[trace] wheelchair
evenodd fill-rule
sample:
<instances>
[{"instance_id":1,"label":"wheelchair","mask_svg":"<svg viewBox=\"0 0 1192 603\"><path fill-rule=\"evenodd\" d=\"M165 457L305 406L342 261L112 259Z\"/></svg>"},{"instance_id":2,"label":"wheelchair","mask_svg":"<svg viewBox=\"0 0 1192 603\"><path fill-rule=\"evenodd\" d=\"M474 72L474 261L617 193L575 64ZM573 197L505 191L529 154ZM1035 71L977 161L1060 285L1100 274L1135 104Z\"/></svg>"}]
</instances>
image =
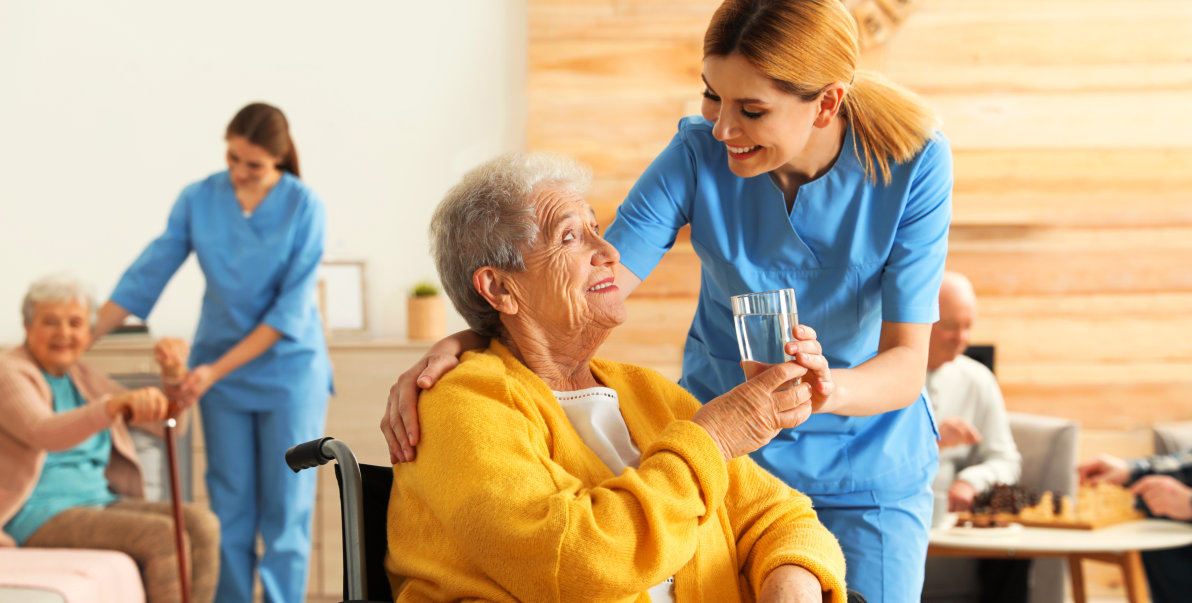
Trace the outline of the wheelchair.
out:
<instances>
[{"instance_id":1,"label":"wheelchair","mask_svg":"<svg viewBox=\"0 0 1192 603\"><path fill-rule=\"evenodd\" d=\"M393 481L393 467L359 464L347 444L332 437L325 437L290 447L285 454L286 463L295 472L336 461L335 471L340 491L344 578L344 603L367 603L392 602L394 598L384 567L384 561L387 550L387 523L388 503ZM847 603L866 603L865 597L850 589L847 593Z\"/></svg>"},{"instance_id":2,"label":"wheelchair","mask_svg":"<svg viewBox=\"0 0 1192 603\"><path fill-rule=\"evenodd\" d=\"M393 479L393 467L359 464L347 444L332 437L324 437L291 447L285 454L286 463L296 472L336 461L335 472L340 492L344 579L343 589L344 603L392 602L394 599L384 567L384 561L387 550L387 510Z\"/></svg>"}]
</instances>

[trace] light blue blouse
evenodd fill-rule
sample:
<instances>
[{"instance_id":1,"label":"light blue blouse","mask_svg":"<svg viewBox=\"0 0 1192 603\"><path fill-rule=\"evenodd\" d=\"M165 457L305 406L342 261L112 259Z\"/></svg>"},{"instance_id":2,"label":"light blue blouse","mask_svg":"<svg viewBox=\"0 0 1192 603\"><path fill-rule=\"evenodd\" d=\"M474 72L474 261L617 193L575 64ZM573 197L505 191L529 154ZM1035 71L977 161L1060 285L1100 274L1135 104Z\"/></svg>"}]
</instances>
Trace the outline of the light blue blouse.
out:
<instances>
[{"instance_id":1,"label":"light blue blouse","mask_svg":"<svg viewBox=\"0 0 1192 603\"><path fill-rule=\"evenodd\" d=\"M167 283L193 250L206 280L201 313L189 360L190 367L214 362L263 322L284 336L264 353L217 382L204 398L203 405L230 405L243 410L271 410L283 405L323 404L331 387L331 371L315 295L318 268L324 248L325 210L322 201L301 180L285 172L250 217L243 214L226 170L186 187L172 208L165 232L151 243L121 277L110 299L143 320L149 314Z\"/></svg>"},{"instance_id":2,"label":"light blue blouse","mask_svg":"<svg viewBox=\"0 0 1192 603\"><path fill-rule=\"evenodd\" d=\"M34 489L22 507L3 528L21 546L45 523L64 510L79 506L107 506L119 498L111 491L105 473L110 460L112 443L110 432L105 428L72 448L48 453ZM86 402L68 376L58 377L42 372L51 389L54 412L61 413L85 406Z\"/></svg>"},{"instance_id":3,"label":"light blue blouse","mask_svg":"<svg viewBox=\"0 0 1192 603\"><path fill-rule=\"evenodd\" d=\"M692 244L701 261L701 284L697 309L685 345L681 384L705 403L743 382L729 301L732 294L795 287L800 322L815 328L831 368L851 368L875 356L882 322L934 323L938 318L938 291L944 266L951 213L952 166L949 146L943 134L937 134L913 160L892 167L892 182L887 185L869 183L853 150L851 128L846 134L844 148L828 173L802 186L788 215L783 194L767 174L742 179L729 171L725 147L712 136L712 123L695 116L682 119L675 137L634 185L605 236L619 250L623 264L639 277L646 278L673 244L680 227L690 223ZM807 494L849 492L893 487L924 478L936 467L936 429L923 393L910 407L867 418L817 414L796 429L787 429L753 456L762 466Z\"/></svg>"}]
</instances>

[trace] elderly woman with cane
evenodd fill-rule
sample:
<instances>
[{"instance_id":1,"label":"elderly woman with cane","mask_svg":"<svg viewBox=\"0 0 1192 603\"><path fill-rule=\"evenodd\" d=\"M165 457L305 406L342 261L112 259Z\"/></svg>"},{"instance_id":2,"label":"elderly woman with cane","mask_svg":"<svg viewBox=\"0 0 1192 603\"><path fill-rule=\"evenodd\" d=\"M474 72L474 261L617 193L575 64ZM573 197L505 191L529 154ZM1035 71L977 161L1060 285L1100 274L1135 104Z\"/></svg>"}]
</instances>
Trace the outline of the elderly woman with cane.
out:
<instances>
[{"instance_id":1,"label":"elderly woman with cane","mask_svg":"<svg viewBox=\"0 0 1192 603\"><path fill-rule=\"evenodd\" d=\"M479 599L495 601L845 601L844 560L839 544L818 519L809 499L758 467L747 455L783 429L805 421L811 411L808 385L786 385L810 370L793 362L776 365L704 405L674 383L646 368L594 358L599 347L627 312L614 275L619 253L601 237L591 208L580 195L588 172L572 162L551 156L514 154L497 158L469 172L437 208L432 224L433 254L448 296L472 328L491 337L486 348L465 354L459 366L423 394L421 443L416 461L395 466L389 519L390 575L404 578L397 601ZM811 336L799 345L808 354L816 348Z\"/></svg>"},{"instance_id":2,"label":"elderly woman with cane","mask_svg":"<svg viewBox=\"0 0 1192 603\"><path fill-rule=\"evenodd\" d=\"M94 300L77 281L63 277L46 277L31 284L22 307L26 337L25 344L0 357L0 459L0 542L0 546L113 549L132 556L141 573L148 600L152 603L184 600L170 502L145 502L143 477L128 430L129 423L160 436L171 405L167 397L158 387L127 391L79 359L90 343ZM219 527L215 516L203 506L185 503L184 557L190 560L191 601L205 603L213 600L219 561ZM167 374L180 365L185 346L179 340L162 340L154 353ZM187 413L181 412L180 423L185 427ZM181 410L193 402L183 399Z\"/></svg>"}]
</instances>

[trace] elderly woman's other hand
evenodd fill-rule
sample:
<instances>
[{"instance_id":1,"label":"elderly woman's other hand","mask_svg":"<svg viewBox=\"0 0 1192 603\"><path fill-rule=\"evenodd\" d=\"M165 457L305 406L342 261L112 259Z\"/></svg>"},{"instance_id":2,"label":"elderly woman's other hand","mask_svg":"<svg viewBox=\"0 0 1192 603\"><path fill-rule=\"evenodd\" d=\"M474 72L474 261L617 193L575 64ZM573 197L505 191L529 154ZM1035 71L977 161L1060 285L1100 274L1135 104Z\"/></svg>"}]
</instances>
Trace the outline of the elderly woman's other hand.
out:
<instances>
[{"instance_id":1,"label":"elderly woman's other hand","mask_svg":"<svg viewBox=\"0 0 1192 603\"><path fill-rule=\"evenodd\" d=\"M106 400L106 411L110 417L123 416L127 422L157 422L164 421L168 413L168 400L164 393L156 387L147 387L115 394Z\"/></svg>"},{"instance_id":2,"label":"elderly woman's other hand","mask_svg":"<svg viewBox=\"0 0 1192 603\"><path fill-rule=\"evenodd\" d=\"M1120 485L1125 483L1129 478L1129 469L1127 463L1122 459L1106 454L1102 454L1079 465L1077 469L1081 484L1096 484L1102 482Z\"/></svg>"},{"instance_id":3,"label":"elderly woman's other hand","mask_svg":"<svg viewBox=\"0 0 1192 603\"><path fill-rule=\"evenodd\" d=\"M787 383L808 373L805 367L793 362L787 362L770 367L727 393L714 399L697 411L692 420L708 432L724 455L726 461L749 453L768 443L781 429L795 427L807 419L811 413L811 386L805 382L789 388Z\"/></svg>"},{"instance_id":4,"label":"elderly woman's other hand","mask_svg":"<svg viewBox=\"0 0 1192 603\"><path fill-rule=\"evenodd\" d=\"M185 362L188 351L188 346L182 339L166 337L158 340L154 347L154 357L160 369L163 382L167 384L175 384L181 382L186 373Z\"/></svg>"},{"instance_id":5,"label":"elderly woman's other hand","mask_svg":"<svg viewBox=\"0 0 1192 603\"><path fill-rule=\"evenodd\" d=\"M757 603L818 603L827 600L820 583L816 576L803 567L788 564L776 567L767 575L758 594Z\"/></svg>"}]
</instances>

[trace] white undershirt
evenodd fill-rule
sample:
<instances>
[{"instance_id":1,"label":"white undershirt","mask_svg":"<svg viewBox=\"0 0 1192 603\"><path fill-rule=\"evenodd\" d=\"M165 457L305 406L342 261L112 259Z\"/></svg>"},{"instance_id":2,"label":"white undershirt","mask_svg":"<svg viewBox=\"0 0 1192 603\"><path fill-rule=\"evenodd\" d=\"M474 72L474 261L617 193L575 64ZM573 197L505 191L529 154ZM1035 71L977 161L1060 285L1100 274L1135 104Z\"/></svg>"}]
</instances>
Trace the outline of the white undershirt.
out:
<instances>
[{"instance_id":1,"label":"white undershirt","mask_svg":"<svg viewBox=\"0 0 1192 603\"><path fill-rule=\"evenodd\" d=\"M640 462L641 454L632 439L620 411L617 393L612 389L604 387L594 387L586 389L566 392L553 392L574 428L587 446L617 475L628 467L636 468ZM673 576L648 590L653 602L674 602Z\"/></svg>"}]
</instances>

